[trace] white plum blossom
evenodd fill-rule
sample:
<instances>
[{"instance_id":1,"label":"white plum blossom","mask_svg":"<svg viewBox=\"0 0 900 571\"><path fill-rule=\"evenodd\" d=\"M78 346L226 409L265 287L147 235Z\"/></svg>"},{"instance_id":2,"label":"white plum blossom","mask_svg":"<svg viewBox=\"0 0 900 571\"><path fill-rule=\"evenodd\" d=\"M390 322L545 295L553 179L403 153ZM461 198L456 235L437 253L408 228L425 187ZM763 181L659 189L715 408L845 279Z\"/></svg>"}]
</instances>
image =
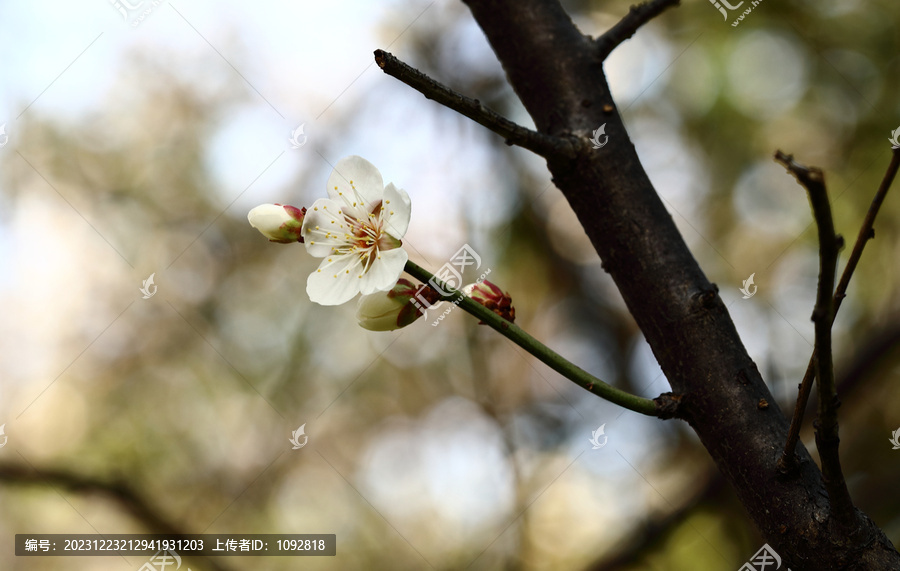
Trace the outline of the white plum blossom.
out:
<instances>
[{"instance_id":1,"label":"white plum blossom","mask_svg":"<svg viewBox=\"0 0 900 571\"><path fill-rule=\"evenodd\" d=\"M408 193L390 183L385 187L380 173L374 165L359 156L350 156L339 161L328 179L327 190L329 197L316 200L306 213L301 231L308 254L323 259L317 270L310 275L307 282L307 293L312 301L324 305L337 305L345 303L360 293L364 295L389 290L395 286L409 257L401 247L410 220L411 204Z\"/></svg>"}]
</instances>

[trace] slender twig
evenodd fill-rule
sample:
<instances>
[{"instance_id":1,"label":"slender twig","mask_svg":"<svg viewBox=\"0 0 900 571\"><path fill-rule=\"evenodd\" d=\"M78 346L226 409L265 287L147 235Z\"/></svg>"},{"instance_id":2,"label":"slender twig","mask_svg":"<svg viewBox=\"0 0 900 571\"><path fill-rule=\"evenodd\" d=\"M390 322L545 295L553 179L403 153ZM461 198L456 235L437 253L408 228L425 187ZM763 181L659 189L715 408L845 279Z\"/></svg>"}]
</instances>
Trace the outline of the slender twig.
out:
<instances>
[{"instance_id":1,"label":"slender twig","mask_svg":"<svg viewBox=\"0 0 900 571\"><path fill-rule=\"evenodd\" d=\"M385 73L397 79L423 94L426 98L431 99L469 118L504 138L507 144L520 146L546 158L561 157L575 157L575 148L572 141L537 132L518 125L486 107L479 101L458 93L405 63L384 50L375 50L375 61Z\"/></svg>"},{"instance_id":2,"label":"slender twig","mask_svg":"<svg viewBox=\"0 0 900 571\"><path fill-rule=\"evenodd\" d=\"M187 534L154 510L131 486L122 481L103 480L59 469L36 469L32 467L7 463L0 463L0 481L13 484L30 485L47 485L59 493L58 487L79 493L97 493L105 495L119 503L138 520L155 533L176 536L181 536ZM230 571L231 567L225 566L209 557L197 557L210 569L217 571Z\"/></svg>"},{"instance_id":3,"label":"slender twig","mask_svg":"<svg viewBox=\"0 0 900 571\"><path fill-rule=\"evenodd\" d=\"M834 313L834 301L833 297L838 254L843 240L836 235L823 172L815 167L807 167L793 160L792 156L776 151L775 160L782 163L807 191L818 231L820 266L816 302L812 317L815 329L815 369L819 398L818 417L815 423L816 445L819 453L824 482L830 500L834 521L841 525L853 527L857 519L855 510L841 468L839 454L839 432L837 409L840 404L834 380L831 331Z\"/></svg>"},{"instance_id":4,"label":"slender twig","mask_svg":"<svg viewBox=\"0 0 900 571\"><path fill-rule=\"evenodd\" d=\"M601 61L605 60L613 50L636 33L639 28L669 8L680 4L680 0L652 0L640 4L631 6L628 14L610 29L595 40L597 55Z\"/></svg>"},{"instance_id":5,"label":"slender twig","mask_svg":"<svg viewBox=\"0 0 900 571\"><path fill-rule=\"evenodd\" d=\"M451 302L480 320L517 344L568 379L597 396L633 411L650 416L671 416L665 412L668 397L659 397L659 404L654 400L636 396L606 383L573 364L536 339L519 327L449 286L415 263L407 261L405 271L422 282L438 286L434 289L450 293L439 298Z\"/></svg>"},{"instance_id":6,"label":"slender twig","mask_svg":"<svg viewBox=\"0 0 900 571\"><path fill-rule=\"evenodd\" d=\"M874 221L890 187L900 168L900 148L893 152L892 160L871 203L833 297L834 306L832 320L835 318L844 298L851 279L861 257L864 248L870 239L874 238ZM814 376L817 353L814 349L801 384L789 432L778 466L782 472L788 472L796 466L794 452L797 444Z\"/></svg>"},{"instance_id":7,"label":"slender twig","mask_svg":"<svg viewBox=\"0 0 900 571\"><path fill-rule=\"evenodd\" d=\"M815 347L810 358L807 369L800 384L794 412L792 418L788 436L781 456L777 464L779 471L786 474L796 469L798 465L794 452L798 441L803 420L805 415L805 411L815 375L815 363L818 357Z\"/></svg>"}]
</instances>

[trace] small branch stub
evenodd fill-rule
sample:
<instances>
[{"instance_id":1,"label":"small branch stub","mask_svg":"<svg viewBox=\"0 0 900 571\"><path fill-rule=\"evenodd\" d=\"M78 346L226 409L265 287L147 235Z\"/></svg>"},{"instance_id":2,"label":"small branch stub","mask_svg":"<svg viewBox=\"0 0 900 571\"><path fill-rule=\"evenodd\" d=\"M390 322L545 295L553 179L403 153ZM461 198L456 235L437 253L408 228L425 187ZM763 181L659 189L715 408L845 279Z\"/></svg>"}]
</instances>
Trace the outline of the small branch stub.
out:
<instances>
[{"instance_id":1,"label":"small branch stub","mask_svg":"<svg viewBox=\"0 0 900 571\"><path fill-rule=\"evenodd\" d=\"M595 41L597 57L602 61L606 59L613 50L625 41L633 36L639 28L669 8L680 4L680 0L653 0L637 5L631 6L628 14Z\"/></svg>"},{"instance_id":2,"label":"small branch stub","mask_svg":"<svg viewBox=\"0 0 900 571\"><path fill-rule=\"evenodd\" d=\"M657 407L657 416L663 420L675 418L681 418L681 411L683 399L682 395L677 394L670 392L666 392L653 399Z\"/></svg>"}]
</instances>

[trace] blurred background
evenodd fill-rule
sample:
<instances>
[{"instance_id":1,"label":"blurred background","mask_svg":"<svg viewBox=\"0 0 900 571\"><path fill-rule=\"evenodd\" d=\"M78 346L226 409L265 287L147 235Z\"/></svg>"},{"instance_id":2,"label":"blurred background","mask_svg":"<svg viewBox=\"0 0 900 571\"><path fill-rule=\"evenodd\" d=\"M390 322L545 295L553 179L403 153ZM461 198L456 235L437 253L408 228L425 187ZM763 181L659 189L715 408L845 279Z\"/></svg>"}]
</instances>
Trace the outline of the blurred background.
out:
<instances>
[{"instance_id":1,"label":"blurred background","mask_svg":"<svg viewBox=\"0 0 900 571\"><path fill-rule=\"evenodd\" d=\"M370 333L355 324L355 305L315 306L305 295L306 276L319 264L301 246L270 244L246 222L249 208L270 201L304 206L323 196L331 165L350 153L364 156L413 198L412 222L404 243L414 261L434 271L466 242L480 254L481 272L513 295L518 324L596 376L651 398L670 387L565 200L551 183L544 162L380 72L371 53L379 47L523 125L532 126L469 11L459 1L309 2L81 2L0 3L0 144L0 420L7 441L0 451L0 570L124 570L145 564L139 557L15 558L14 533L143 533L169 525L188 533L335 533L337 557L190 559L192 569L459 569L721 570L738 568L764 543L687 425L626 412L583 391L461 311L390 333ZM817 246L805 192L771 157L778 148L825 170L837 228L848 241L844 261L891 156L889 136L900 123L900 4L892 0L763 2L735 28L708 2L693 0L662 15L612 54L604 69L639 156L704 271L717 284L746 345L782 408L789 411L812 350ZM900 423L900 196L889 194L835 325L844 469L855 500L897 543L900 539L900 455L887 440ZM626 13L631 0L565 2L582 32L597 37ZM290 434L304 424L307 446L292 450ZM752 273L758 292L746 300L738 288ZM158 292L147 300L138 289L152 273ZM607 444L596 450L588 439L603 425ZM110 493L122 481L134 496Z\"/></svg>"}]
</instances>

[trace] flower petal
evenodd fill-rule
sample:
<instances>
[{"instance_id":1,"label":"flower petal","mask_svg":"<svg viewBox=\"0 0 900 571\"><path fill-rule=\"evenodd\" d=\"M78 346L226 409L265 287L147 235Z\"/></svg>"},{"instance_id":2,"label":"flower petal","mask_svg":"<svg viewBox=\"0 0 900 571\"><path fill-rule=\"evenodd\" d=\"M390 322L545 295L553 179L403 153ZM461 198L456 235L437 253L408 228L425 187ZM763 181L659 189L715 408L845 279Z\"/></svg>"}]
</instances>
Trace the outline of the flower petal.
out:
<instances>
[{"instance_id":1,"label":"flower petal","mask_svg":"<svg viewBox=\"0 0 900 571\"><path fill-rule=\"evenodd\" d=\"M282 206L275 204L261 204L250 210L248 214L248 220L251 226L258 229L278 229L282 223L289 219L289 216Z\"/></svg>"},{"instance_id":2,"label":"flower petal","mask_svg":"<svg viewBox=\"0 0 900 571\"><path fill-rule=\"evenodd\" d=\"M364 213L366 205L376 202L382 199L384 192L384 187L382 175L374 165L362 157L352 155L338 161L327 182L327 191L330 198L342 204L352 205L359 197L364 201L359 206Z\"/></svg>"},{"instance_id":3,"label":"flower petal","mask_svg":"<svg viewBox=\"0 0 900 571\"><path fill-rule=\"evenodd\" d=\"M311 255L315 257L325 257L335 253L334 247L347 245L346 237L348 226L343 217L341 204L328 199L317 199L308 210L304 219L301 231L307 251Z\"/></svg>"},{"instance_id":4,"label":"flower petal","mask_svg":"<svg viewBox=\"0 0 900 571\"><path fill-rule=\"evenodd\" d=\"M384 194L384 201L382 207L382 219L384 223L383 227L386 232L398 239L402 239L407 231L410 220L411 212L411 201L409 196L403 189L396 187L393 183L389 183L385 189Z\"/></svg>"},{"instance_id":5,"label":"flower petal","mask_svg":"<svg viewBox=\"0 0 900 571\"><path fill-rule=\"evenodd\" d=\"M387 251L381 251L368 270L359 279L359 291L364 294L369 294L379 291L385 291L391 289L396 283L403 271L408 258L407 252L402 247Z\"/></svg>"},{"instance_id":6,"label":"flower petal","mask_svg":"<svg viewBox=\"0 0 900 571\"><path fill-rule=\"evenodd\" d=\"M358 256L352 255L336 256L323 260L318 269L308 277L306 290L311 301L324 305L340 305L350 300L358 294L361 281L358 277L361 265Z\"/></svg>"}]
</instances>

